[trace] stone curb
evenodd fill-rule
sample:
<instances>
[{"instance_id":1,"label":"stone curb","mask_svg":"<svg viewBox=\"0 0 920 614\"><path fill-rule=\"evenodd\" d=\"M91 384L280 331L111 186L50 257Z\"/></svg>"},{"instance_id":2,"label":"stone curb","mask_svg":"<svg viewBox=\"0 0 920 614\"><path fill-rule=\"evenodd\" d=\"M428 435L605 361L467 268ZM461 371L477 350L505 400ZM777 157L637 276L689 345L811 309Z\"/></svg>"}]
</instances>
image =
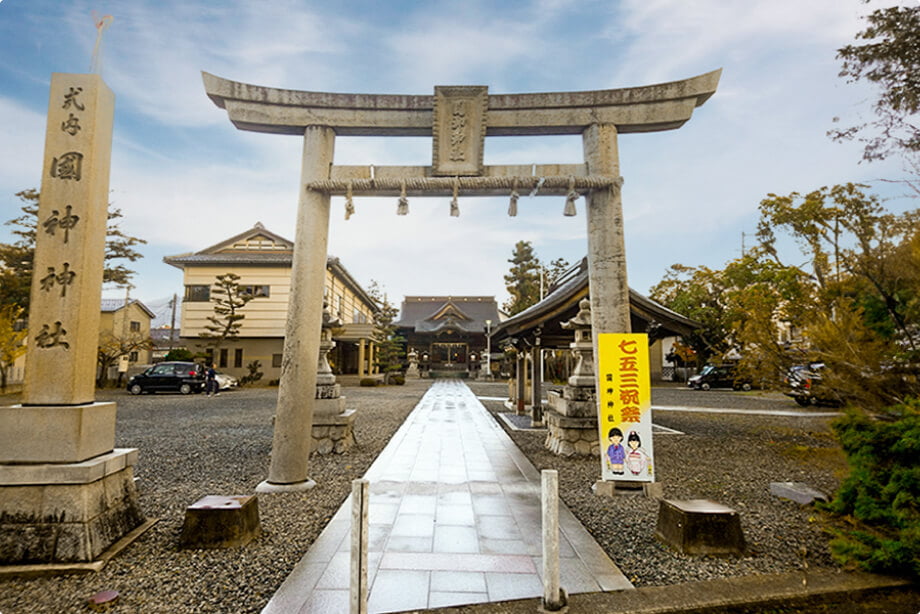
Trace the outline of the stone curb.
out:
<instances>
[{"instance_id":1,"label":"stone curb","mask_svg":"<svg viewBox=\"0 0 920 614\"><path fill-rule=\"evenodd\" d=\"M567 614L659 614L678 613L691 614L716 613L739 607L760 608L783 606L803 606L845 596L853 600L873 592L911 588L914 584L905 579L859 572L820 572L807 574L797 573L774 574L720 579L660 587L649 587L623 591L568 595L568 605L560 612ZM424 610L444 614L530 614L541 610L541 600L531 599L488 603Z\"/></svg>"}]
</instances>

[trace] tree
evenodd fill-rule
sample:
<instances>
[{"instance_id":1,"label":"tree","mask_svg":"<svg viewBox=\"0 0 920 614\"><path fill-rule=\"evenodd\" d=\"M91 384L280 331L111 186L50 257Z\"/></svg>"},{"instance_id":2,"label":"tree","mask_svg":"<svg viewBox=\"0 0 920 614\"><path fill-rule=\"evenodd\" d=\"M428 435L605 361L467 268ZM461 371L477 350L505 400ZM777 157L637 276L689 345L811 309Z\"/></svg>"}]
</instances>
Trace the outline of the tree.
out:
<instances>
[{"instance_id":1,"label":"tree","mask_svg":"<svg viewBox=\"0 0 920 614\"><path fill-rule=\"evenodd\" d=\"M384 375L384 384L389 383L392 375L402 371L405 354L405 338L398 334L395 324L398 309L388 301L388 297L376 281L370 281L368 295L381 307L374 317L374 325L373 338L377 346L375 365Z\"/></svg>"},{"instance_id":2,"label":"tree","mask_svg":"<svg viewBox=\"0 0 920 614\"><path fill-rule=\"evenodd\" d=\"M776 382L792 364L821 360L828 366L824 383L838 392L841 397L856 400L868 411L877 411L917 393L917 370L920 354L920 210L894 214L885 210L876 197L865 194L859 184L847 184L815 190L806 194L770 195L760 203L759 245L743 257L730 262L721 270L675 265L651 292L652 297L670 308L702 323L701 329L683 339L703 360L733 348L742 355L740 365L750 378ZM779 339L780 324L802 331L803 344L797 345ZM787 248L790 237L798 246L797 253Z\"/></svg>"},{"instance_id":3,"label":"tree","mask_svg":"<svg viewBox=\"0 0 920 614\"><path fill-rule=\"evenodd\" d=\"M560 280L563 274L568 271L571 267L570 263L565 258L557 258L550 263L549 266L542 266L543 280L543 285L547 291Z\"/></svg>"},{"instance_id":4,"label":"tree","mask_svg":"<svg viewBox=\"0 0 920 614\"><path fill-rule=\"evenodd\" d=\"M683 337L684 342L691 349L700 367L714 356L720 357L731 349L730 330L723 296L725 289L725 282L720 271L710 269L704 266L696 267L674 264L666 273L664 278L650 290L649 296L654 300L674 311L699 322L702 327Z\"/></svg>"},{"instance_id":5,"label":"tree","mask_svg":"<svg viewBox=\"0 0 920 614\"><path fill-rule=\"evenodd\" d=\"M0 305L17 305L28 310L33 264L34 250L38 225L39 192L33 188L16 193L16 196L25 203L21 208L21 215L4 223L13 227L12 233L19 238L13 244L0 244ZM108 221L104 261L103 282L124 286L128 285L136 272L127 268L120 261L134 262L143 257L135 248L147 241L126 234L120 229L118 220L123 217L120 209L114 208L109 204Z\"/></svg>"},{"instance_id":6,"label":"tree","mask_svg":"<svg viewBox=\"0 0 920 614\"><path fill-rule=\"evenodd\" d=\"M540 299L540 273L542 266L533 249L531 242L527 241L517 241L512 256L508 261L512 266L508 274L504 276L506 287L511 298L502 305L509 315L514 315L537 303Z\"/></svg>"},{"instance_id":7,"label":"tree","mask_svg":"<svg viewBox=\"0 0 920 614\"><path fill-rule=\"evenodd\" d=\"M875 317L872 326L877 333L897 341L913 352L918 352L916 308L920 292L913 249L920 220L920 209L895 215L886 211L876 197L862 193L860 184L846 184L815 190L803 196L795 192L787 196L770 195L760 203L761 217L757 232L762 248L776 263L782 264L776 245L776 231L784 231L796 240L811 266L811 272L819 290L816 304L824 314L834 309L847 308L839 299L849 297L853 306Z\"/></svg>"},{"instance_id":8,"label":"tree","mask_svg":"<svg viewBox=\"0 0 920 614\"><path fill-rule=\"evenodd\" d=\"M864 43L847 45L838 50L837 58L843 60L840 76L847 78L849 83L866 80L879 87L879 95L873 107L877 120L828 133L836 140L848 140L864 134L859 140L865 144L863 158L868 161L883 159L893 154L903 154L910 157L920 153L920 125L916 120L920 104L920 16L920 5L888 7L876 10L866 17L867 27L855 36Z\"/></svg>"},{"instance_id":9,"label":"tree","mask_svg":"<svg viewBox=\"0 0 920 614\"><path fill-rule=\"evenodd\" d=\"M123 357L128 356L133 352L152 349L154 345L152 338L143 336L139 333L130 334L123 336L105 332L101 336L97 351L97 364L98 368L97 387L104 388L108 382L108 371Z\"/></svg>"},{"instance_id":10,"label":"tree","mask_svg":"<svg viewBox=\"0 0 920 614\"><path fill-rule=\"evenodd\" d=\"M216 350L228 341L237 341L245 314L241 313L242 308L255 296L240 291L239 281L240 277L232 272L223 274L216 276L216 282L212 287L210 293L214 314L207 318L209 324L205 325L205 331L198 336L208 340L205 346Z\"/></svg>"},{"instance_id":11,"label":"tree","mask_svg":"<svg viewBox=\"0 0 920 614\"><path fill-rule=\"evenodd\" d=\"M26 353L26 347L23 343L27 336L27 330L21 326L24 309L13 305L7 305L0 308L0 391L5 391L7 386L9 372L18 358Z\"/></svg>"}]
</instances>

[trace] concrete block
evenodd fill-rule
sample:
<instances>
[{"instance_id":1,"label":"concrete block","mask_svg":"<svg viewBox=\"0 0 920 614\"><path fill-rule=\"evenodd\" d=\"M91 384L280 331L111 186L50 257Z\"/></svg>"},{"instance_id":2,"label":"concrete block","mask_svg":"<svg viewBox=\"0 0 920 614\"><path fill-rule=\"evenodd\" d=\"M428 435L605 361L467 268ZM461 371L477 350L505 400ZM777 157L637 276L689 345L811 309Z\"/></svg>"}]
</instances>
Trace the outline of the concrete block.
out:
<instances>
[{"instance_id":1,"label":"concrete block","mask_svg":"<svg viewBox=\"0 0 920 614\"><path fill-rule=\"evenodd\" d=\"M828 501L828 498L826 494L801 482L772 482L770 485L770 493L775 496L782 498L789 499L803 505L812 504L815 500Z\"/></svg>"},{"instance_id":2,"label":"concrete block","mask_svg":"<svg viewBox=\"0 0 920 614\"><path fill-rule=\"evenodd\" d=\"M189 548L225 548L245 545L261 534L261 529L256 496L225 496L207 495L186 509L185 520L180 538L180 547Z\"/></svg>"},{"instance_id":3,"label":"concrete block","mask_svg":"<svg viewBox=\"0 0 920 614\"><path fill-rule=\"evenodd\" d=\"M684 500L671 500L661 499L659 507L659 512L655 535L662 542L685 554L698 555L743 555L746 547L739 516L735 510L727 506L706 499Z\"/></svg>"},{"instance_id":4,"label":"concrete block","mask_svg":"<svg viewBox=\"0 0 920 614\"><path fill-rule=\"evenodd\" d=\"M20 564L43 563L52 559L54 545L58 534L58 527L45 524L30 525L8 524L0 524L0 564Z\"/></svg>"},{"instance_id":5,"label":"concrete block","mask_svg":"<svg viewBox=\"0 0 920 614\"><path fill-rule=\"evenodd\" d=\"M52 564L90 562L145 520L139 506L131 465L87 483L37 483L0 485L0 564ZM46 474L52 477L86 475L87 463L53 466ZM106 468L106 459L102 457L93 464L100 474ZM33 470L27 477L32 480L36 469L49 465L22 467ZM126 462L133 456L123 453ZM120 464L109 463L110 469Z\"/></svg>"},{"instance_id":6,"label":"concrete block","mask_svg":"<svg viewBox=\"0 0 920 614\"><path fill-rule=\"evenodd\" d=\"M598 496L604 496L608 497L619 496L631 496L640 495L651 498L660 499L663 497L663 484L659 482L631 481L619 480L598 480L592 487L592 491Z\"/></svg>"},{"instance_id":7,"label":"concrete block","mask_svg":"<svg viewBox=\"0 0 920 614\"><path fill-rule=\"evenodd\" d=\"M0 407L0 463L76 463L110 452L114 449L116 404L108 402L69 406L24 406L20 405Z\"/></svg>"},{"instance_id":8,"label":"concrete block","mask_svg":"<svg viewBox=\"0 0 920 614\"><path fill-rule=\"evenodd\" d=\"M99 456L79 462L71 463L13 464L0 464L0 486L14 486L60 484L88 484L111 474L114 468L120 466L121 462L110 462L115 456L124 456L124 467L133 467L137 461L137 449L129 448L119 448Z\"/></svg>"}]
</instances>

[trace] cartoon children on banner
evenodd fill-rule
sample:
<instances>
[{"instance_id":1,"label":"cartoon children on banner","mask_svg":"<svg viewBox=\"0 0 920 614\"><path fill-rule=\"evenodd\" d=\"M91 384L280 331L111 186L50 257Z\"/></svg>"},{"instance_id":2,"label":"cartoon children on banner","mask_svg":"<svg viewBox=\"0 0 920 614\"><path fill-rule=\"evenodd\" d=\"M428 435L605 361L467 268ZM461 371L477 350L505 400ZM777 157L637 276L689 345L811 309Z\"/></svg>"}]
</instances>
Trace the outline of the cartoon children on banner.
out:
<instances>
[{"instance_id":1,"label":"cartoon children on banner","mask_svg":"<svg viewBox=\"0 0 920 614\"><path fill-rule=\"evenodd\" d=\"M606 480L655 481L652 445L651 398L647 335L605 333L598 336L598 363L600 386L599 394L600 410L600 435L603 440L602 477Z\"/></svg>"},{"instance_id":2,"label":"cartoon children on banner","mask_svg":"<svg viewBox=\"0 0 920 614\"><path fill-rule=\"evenodd\" d=\"M623 434L619 428L615 427L609 430L608 437L609 445L607 449L607 460L610 471L617 475L623 475L624 471L624 463L626 456L625 448L622 444Z\"/></svg>"},{"instance_id":3,"label":"cartoon children on banner","mask_svg":"<svg viewBox=\"0 0 920 614\"><path fill-rule=\"evenodd\" d=\"M627 444L630 450L626 455L626 464L630 472L634 475L639 476L648 470L650 459L648 455L641 447L641 441L639 435L634 431L630 431L629 435L627 439Z\"/></svg>"}]
</instances>

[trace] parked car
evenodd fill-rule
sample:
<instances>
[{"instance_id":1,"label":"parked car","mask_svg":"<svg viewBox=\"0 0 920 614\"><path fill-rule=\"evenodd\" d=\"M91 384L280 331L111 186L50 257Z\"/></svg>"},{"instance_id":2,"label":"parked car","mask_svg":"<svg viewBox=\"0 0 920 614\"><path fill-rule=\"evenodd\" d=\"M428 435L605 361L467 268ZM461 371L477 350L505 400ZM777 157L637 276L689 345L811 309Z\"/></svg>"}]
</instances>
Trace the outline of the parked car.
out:
<instances>
[{"instance_id":1,"label":"parked car","mask_svg":"<svg viewBox=\"0 0 920 614\"><path fill-rule=\"evenodd\" d=\"M218 383L218 390L226 390L238 387L239 385L239 381L236 377L220 372L216 372L215 377Z\"/></svg>"},{"instance_id":2,"label":"parked car","mask_svg":"<svg viewBox=\"0 0 920 614\"><path fill-rule=\"evenodd\" d=\"M751 390L752 386L751 382L738 376L734 365L706 365L699 374L690 377L687 383L688 387L700 390L709 390L712 388L730 388L747 391Z\"/></svg>"},{"instance_id":3,"label":"parked car","mask_svg":"<svg viewBox=\"0 0 920 614\"><path fill-rule=\"evenodd\" d=\"M826 368L823 363L811 363L804 365L798 365L791 368L785 379L788 387L784 394L791 397L801 406L818 405L825 405L838 406L842 404L841 400L834 392L823 385L822 371Z\"/></svg>"},{"instance_id":4,"label":"parked car","mask_svg":"<svg viewBox=\"0 0 920 614\"><path fill-rule=\"evenodd\" d=\"M191 362L163 362L151 366L143 372L131 377L127 384L127 390L132 394L136 395L146 392L178 392L182 394L199 393L204 389L205 381L205 374L204 369L201 365Z\"/></svg>"}]
</instances>

